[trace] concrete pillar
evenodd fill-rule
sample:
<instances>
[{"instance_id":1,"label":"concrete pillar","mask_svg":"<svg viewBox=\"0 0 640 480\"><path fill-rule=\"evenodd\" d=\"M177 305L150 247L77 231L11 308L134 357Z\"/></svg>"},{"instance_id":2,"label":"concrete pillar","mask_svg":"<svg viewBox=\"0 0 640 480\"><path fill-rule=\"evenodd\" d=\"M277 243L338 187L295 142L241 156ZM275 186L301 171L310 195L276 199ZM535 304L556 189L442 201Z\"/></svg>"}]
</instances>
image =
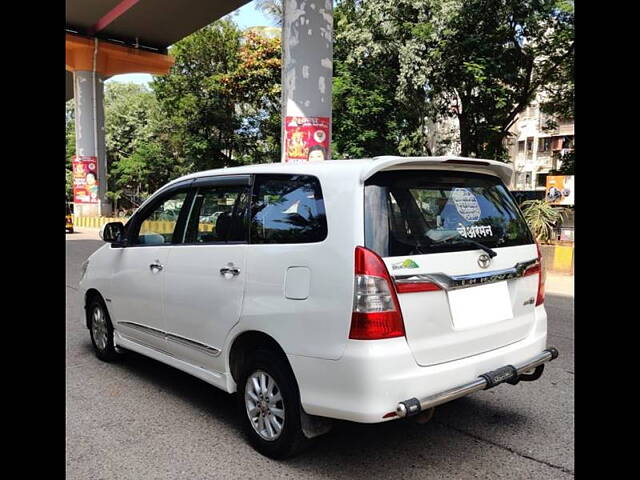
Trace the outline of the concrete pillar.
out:
<instances>
[{"instance_id":1,"label":"concrete pillar","mask_svg":"<svg viewBox=\"0 0 640 480\"><path fill-rule=\"evenodd\" d=\"M284 19L282 33L283 62L282 75L282 161L303 161L330 158L332 102L332 81L333 19L332 0L283 0L284 10Z\"/></svg>"},{"instance_id":2,"label":"concrete pillar","mask_svg":"<svg viewBox=\"0 0 640 480\"><path fill-rule=\"evenodd\" d=\"M74 214L80 216L111 215L111 205L106 197L107 185L107 172L104 125L104 107L103 103L104 91L104 79L99 73L91 71L74 71L75 118L76 146L76 155L97 157L98 195L98 204L74 204Z\"/></svg>"}]
</instances>

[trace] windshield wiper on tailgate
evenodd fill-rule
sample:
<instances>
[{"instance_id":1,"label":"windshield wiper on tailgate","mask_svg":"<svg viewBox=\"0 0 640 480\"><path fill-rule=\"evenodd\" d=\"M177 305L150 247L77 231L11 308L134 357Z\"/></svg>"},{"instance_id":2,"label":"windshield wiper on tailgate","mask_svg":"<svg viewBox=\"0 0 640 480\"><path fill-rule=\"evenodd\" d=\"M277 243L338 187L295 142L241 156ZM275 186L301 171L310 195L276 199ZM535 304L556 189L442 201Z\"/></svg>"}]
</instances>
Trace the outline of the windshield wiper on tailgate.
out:
<instances>
[{"instance_id":1,"label":"windshield wiper on tailgate","mask_svg":"<svg viewBox=\"0 0 640 480\"><path fill-rule=\"evenodd\" d=\"M453 244L465 244L474 245L488 254L490 258L497 256L497 252L483 244L474 240L462 237L454 237L448 238L435 243L433 244L445 243L445 242Z\"/></svg>"}]
</instances>

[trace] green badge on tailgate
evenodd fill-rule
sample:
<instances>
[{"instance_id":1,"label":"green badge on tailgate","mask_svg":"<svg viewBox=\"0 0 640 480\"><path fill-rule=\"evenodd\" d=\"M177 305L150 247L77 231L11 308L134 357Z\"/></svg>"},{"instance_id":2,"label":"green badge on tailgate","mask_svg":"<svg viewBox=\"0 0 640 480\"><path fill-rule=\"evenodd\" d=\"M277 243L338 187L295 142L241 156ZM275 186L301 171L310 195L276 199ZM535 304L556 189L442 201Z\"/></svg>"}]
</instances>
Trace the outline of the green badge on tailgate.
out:
<instances>
[{"instance_id":1,"label":"green badge on tailgate","mask_svg":"<svg viewBox=\"0 0 640 480\"><path fill-rule=\"evenodd\" d=\"M396 263L392 265L393 270L394 269L404 269L415 268L419 268L419 265L414 261L410 259L406 259L402 262Z\"/></svg>"}]
</instances>

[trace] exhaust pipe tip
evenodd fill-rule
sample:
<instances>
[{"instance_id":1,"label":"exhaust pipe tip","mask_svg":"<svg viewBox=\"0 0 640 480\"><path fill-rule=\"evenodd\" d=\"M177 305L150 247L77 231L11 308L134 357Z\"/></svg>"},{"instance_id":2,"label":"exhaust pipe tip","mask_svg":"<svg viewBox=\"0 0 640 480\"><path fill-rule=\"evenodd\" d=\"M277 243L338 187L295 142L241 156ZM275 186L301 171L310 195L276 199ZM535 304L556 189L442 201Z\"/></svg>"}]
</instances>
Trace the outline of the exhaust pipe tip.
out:
<instances>
[{"instance_id":1,"label":"exhaust pipe tip","mask_svg":"<svg viewBox=\"0 0 640 480\"><path fill-rule=\"evenodd\" d=\"M416 415L421 412L421 405L419 400L415 397L398 403L396 410L397 415L402 418L405 417Z\"/></svg>"}]
</instances>

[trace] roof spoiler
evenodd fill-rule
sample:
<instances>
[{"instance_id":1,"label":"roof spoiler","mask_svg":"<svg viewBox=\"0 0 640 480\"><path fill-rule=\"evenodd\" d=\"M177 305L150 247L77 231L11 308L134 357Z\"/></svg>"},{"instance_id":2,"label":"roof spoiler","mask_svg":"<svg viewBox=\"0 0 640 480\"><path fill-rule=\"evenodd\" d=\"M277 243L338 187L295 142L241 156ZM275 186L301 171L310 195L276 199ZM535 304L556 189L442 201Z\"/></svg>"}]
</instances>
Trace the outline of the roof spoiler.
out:
<instances>
[{"instance_id":1,"label":"roof spoiler","mask_svg":"<svg viewBox=\"0 0 640 480\"><path fill-rule=\"evenodd\" d=\"M507 186L512 179L513 169L511 165L501 162L493 160L452 156L412 157L388 156L373 157L374 162L371 163L371 167L362 173L361 180L363 182L377 172L384 170L395 170L412 169L418 167L429 167L429 169L446 170L449 166L454 165L458 167L465 167L464 170L479 173L492 174L499 177Z\"/></svg>"}]
</instances>

